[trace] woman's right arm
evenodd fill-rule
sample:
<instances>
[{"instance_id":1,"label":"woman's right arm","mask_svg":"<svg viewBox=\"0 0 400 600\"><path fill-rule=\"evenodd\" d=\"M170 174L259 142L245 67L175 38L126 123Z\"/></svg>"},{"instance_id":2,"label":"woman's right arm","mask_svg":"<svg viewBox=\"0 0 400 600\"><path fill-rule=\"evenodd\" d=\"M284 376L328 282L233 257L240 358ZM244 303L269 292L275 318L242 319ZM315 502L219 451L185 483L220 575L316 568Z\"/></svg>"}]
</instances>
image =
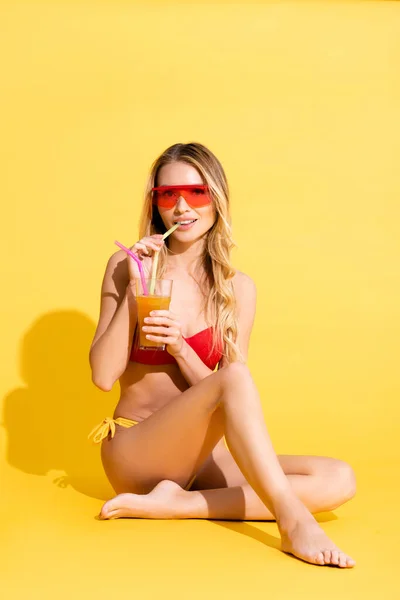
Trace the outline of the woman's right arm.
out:
<instances>
[{"instance_id":1,"label":"woman's right arm","mask_svg":"<svg viewBox=\"0 0 400 600\"><path fill-rule=\"evenodd\" d=\"M129 356L137 320L137 306L133 288L134 282L129 278L126 257L123 251L118 251L110 257L106 268L101 290L101 300L99 321L90 350L89 359L92 372L92 382L103 391L110 391L115 383L126 369L129 361Z\"/></svg>"},{"instance_id":2,"label":"woman's right arm","mask_svg":"<svg viewBox=\"0 0 400 600\"><path fill-rule=\"evenodd\" d=\"M101 290L101 300L99 320L89 355L93 383L104 391L110 391L115 383L126 370L129 360L133 337L137 321L137 306L134 287L136 278L140 278L140 272L135 261L121 250L114 253L110 258L107 264ZM160 250L164 243L161 233L145 237L134 244L130 249L140 260L146 277L150 274L153 252Z\"/></svg>"}]
</instances>

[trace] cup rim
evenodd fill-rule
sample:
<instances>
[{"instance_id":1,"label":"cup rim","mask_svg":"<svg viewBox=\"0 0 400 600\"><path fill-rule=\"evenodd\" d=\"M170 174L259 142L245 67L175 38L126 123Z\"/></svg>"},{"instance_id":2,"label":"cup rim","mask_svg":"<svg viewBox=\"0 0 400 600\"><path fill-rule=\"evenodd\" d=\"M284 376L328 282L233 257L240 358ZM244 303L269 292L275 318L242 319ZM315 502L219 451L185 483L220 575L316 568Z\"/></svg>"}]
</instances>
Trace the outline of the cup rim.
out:
<instances>
[{"instance_id":1,"label":"cup rim","mask_svg":"<svg viewBox=\"0 0 400 600\"><path fill-rule=\"evenodd\" d=\"M173 282L173 279L159 278L155 278L155 281L169 281ZM146 277L143 279L147 282L148 281L150 281L154 278L150 277ZM135 277L134 279L140 281L141 283L142 279L139 277Z\"/></svg>"}]
</instances>

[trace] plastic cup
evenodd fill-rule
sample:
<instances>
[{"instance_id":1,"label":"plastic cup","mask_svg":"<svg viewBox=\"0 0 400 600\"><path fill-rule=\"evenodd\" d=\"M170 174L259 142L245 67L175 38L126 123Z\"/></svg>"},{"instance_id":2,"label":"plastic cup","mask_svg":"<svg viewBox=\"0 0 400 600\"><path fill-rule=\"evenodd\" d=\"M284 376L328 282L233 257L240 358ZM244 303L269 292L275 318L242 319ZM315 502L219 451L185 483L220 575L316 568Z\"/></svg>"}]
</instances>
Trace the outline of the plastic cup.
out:
<instances>
[{"instance_id":1,"label":"plastic cup","mask_svg":"<svg viewBox=\"0 0 400 600\"><path fill-rule=\"evenodd\" d=\"M150 340L145 337L149 332L143 332L142 327L146 325L143 318L149 317L152 310L168 310L170 305L173 280L167 279L155 279L154 292L146 295L142 280L135 278L136 298L138 310L138 318L137 333L135 342L141 350L165 350L166 345L162 342L158 342ZM145 283L148 291L150 288L151 278L146 278ZM151 332L150 335L158 335Z\"/></svg>"}]
</instances>

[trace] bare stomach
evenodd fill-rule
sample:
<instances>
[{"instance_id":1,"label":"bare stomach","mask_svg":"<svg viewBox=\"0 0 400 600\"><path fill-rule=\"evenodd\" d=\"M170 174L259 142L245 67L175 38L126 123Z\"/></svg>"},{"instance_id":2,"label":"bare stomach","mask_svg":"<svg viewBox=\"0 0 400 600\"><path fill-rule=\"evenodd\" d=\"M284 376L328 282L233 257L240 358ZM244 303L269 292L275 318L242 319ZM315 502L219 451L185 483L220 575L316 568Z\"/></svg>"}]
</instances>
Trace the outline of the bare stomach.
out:
<instances>
[{"instance_id":1,"label":"bare stomach","mask_svg":"<svg viewBox=\"0 0 400 600\"><path fill-rule=\"evenodd\" d=\"M129 362L126 370L120 378L121 393L119 401L115 409L113 418L122 417L140 421L146 418L167 404L175 397L190 387L180 371L179 367L175 364L157 365L149 365L133 362Z\"/></svg>"}]
</instances>

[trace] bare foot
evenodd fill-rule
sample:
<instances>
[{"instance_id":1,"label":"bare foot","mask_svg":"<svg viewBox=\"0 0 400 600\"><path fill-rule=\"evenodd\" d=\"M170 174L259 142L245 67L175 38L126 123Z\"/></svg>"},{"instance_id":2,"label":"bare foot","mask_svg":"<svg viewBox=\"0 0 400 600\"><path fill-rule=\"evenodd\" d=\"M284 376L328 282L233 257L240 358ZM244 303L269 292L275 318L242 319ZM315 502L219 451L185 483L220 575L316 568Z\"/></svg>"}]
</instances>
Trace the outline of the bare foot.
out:
<instances>
[{"instance_id":1,"label":"bare foot","mask_svg":"<svg viewBox=\"0 0 400 600\"><path fill-rule=\"evenodd\" d=\"M173 481L167 480L162 480L150 493L141 495L140 494L124 493L118 495L104 504L99 515L100 519L114 519L122 517L167 519L180 518L175 515L182 514L179 501L188 493Z\"/></svg>"},{"instance_id":2,"label":"bare foot","mask_svg":"<svg viewBox=\"0 0 400 600\"><path fill-rule=\"evenodd\" d=\"M339 549L327 536L311 514L311 519L307 518L300 520L287 530L281 530L281 549L285 552L290 553L299 558L307 562L318 565L334 565L344 568L352 567L356 564L354 560Z\"/></svg>"},{"instance_id":3,"label":"bare foot","mask_svg":"<svg viewBox=\"0 0 400 600\"><path fill-rule=\"evenodd\" d=\"M278 525L281 536L281 549L307 562L318 565L335 565L343 568L354 567L355 561L343 552L329 539L311 514L302 503L298 500L298 518L293 517L294 505L292 500L288 519L279 519ZM149 518L164 519L183 518L184 510L188 493L172 480L162 480L150 493L142 495L129 493L120 494L105 503L102 508L99 517L104 520L124 517L137 518Z\"/></svg>"}]
</instances>

